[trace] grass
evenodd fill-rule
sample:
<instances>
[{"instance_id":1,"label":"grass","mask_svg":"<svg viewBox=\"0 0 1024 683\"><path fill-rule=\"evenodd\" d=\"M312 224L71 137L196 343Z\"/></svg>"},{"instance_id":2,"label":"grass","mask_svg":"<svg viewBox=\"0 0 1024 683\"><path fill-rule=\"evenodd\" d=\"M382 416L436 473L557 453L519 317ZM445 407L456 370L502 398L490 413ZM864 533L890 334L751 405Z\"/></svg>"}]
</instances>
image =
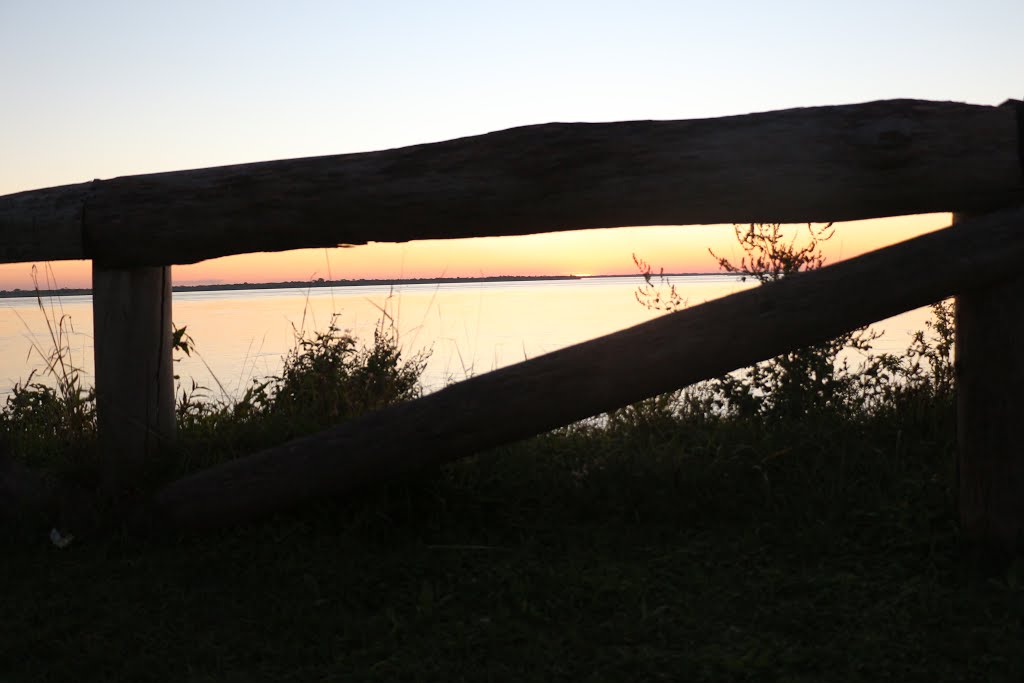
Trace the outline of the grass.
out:
<instances>
[{"instance_id":1,"label":"grass","mask_svg":"<svg viewBox=\"0 0 1024 683\"><path fill-rule=\"evenodd\" d=\"M43 538L7 542L4 552L6 634L0 641L0 680L382 680L940 680L1019 681L1024 673L1024 573L1019 566L994 579L980 580L961 569L947 470L953 443L898 436L885 423L831 431L832 438L787 442L783 428L756 439L750 424L718 424L699 429L614 430L580 425L366 493L360 499L319 504L264 524L199 538L138 539L116 536L73 543L60 551Z\"/></svg>"},{"instance_id":2,"label":"grass","mask_svg":"<svg viewBox=\"0 0 1024 683\"><path fill-rule=\"evenodd\" d=\"M3 570L0 681L572 680L813 681L1024 681L1024 561L981 577L962 561L955 502L955 440L948 308L938 308L933 339L920 334L906 358L873 362L860 370L825 362L836 347L820 347L685 394L665 396L365 492L350 499L318 502L262 523L198 537L134 537L119 531L82 536L60 549L36 528L7 526L0 535ZM280 378L257 384L237 403L209 404L184 395L179 406L180 447L165 477L196 469L416 394L422 358L402 359L385 333L367 350L332 326L325 333L299 338ZM73 382L77 403L29 386L16 390L0 421L9 450L56 471L78 473L89 468L91 396ZM24 409L42 394L46 410Z\"/></svg>"}]
</instances>

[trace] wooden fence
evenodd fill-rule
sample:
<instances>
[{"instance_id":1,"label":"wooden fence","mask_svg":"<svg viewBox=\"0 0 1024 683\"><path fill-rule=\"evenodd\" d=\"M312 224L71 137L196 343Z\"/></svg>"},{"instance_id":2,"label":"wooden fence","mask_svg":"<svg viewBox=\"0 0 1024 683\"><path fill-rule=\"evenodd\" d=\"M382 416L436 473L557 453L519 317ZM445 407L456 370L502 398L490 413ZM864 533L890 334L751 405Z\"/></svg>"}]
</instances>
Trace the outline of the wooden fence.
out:
<instances>
[{"instance_id":1,"label":"wooden fence","mask_svg":"<svg viewBox=\"0 0 1024 683\"><path fill-rule=\"evenodd\" d=\"M169 266L230 254L372 242L506 235L618 226L847 220L933 212L954 212L957 226L773 285L744 292L460 383L434 394L174 482L160 492L151 508L159 521L178 527L216 526L242 521L314 495L338 494L394 474L527 436L740 367L954 294L958 295L958 356L961 517L968 540L1004 550L1024 549L1024 462L1015 428L1024 412L1024 358L1006 354L1006 340L1024 339L1024 278L1018 273L1024 256L1024 108L1015 100L998 107L895 99L855 105L788 110L703 120L540 125L394 150L117 178L0 197L0 262L93 259L97 403L108 486L115 490L129 483L154 447L174 437Z\"/></svg>"}]
</instances>

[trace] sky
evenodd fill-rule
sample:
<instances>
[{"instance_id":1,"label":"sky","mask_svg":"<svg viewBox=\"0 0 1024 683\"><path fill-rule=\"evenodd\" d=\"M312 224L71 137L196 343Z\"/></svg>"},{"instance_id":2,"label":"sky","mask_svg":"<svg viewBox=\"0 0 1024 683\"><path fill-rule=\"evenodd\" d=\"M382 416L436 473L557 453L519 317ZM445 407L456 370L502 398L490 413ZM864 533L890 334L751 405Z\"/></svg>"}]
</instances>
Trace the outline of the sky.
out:
<instances>
[{"instance_id":1,"label":"sky","mask_svg":"<svg viewBox=\"0 0 1024 683\"><path fill-rule=\"evenodd\" d=\"M599 1L301 1L0 0L0 195L100 178L260 161L386 149L544 122L703 118L785 108L910 98L993 104L1024 96L1024 65L1018 41L1024 10L1022 0L805 2ZM634 272L632 253L669 272L714 271L708 247L727 254L734 244L731 226L677 227L665 226L518 237L422 242L236 256L173 268L177 283L457 276ZM825 251L833 261L947 225L948 214L867 221L841 226ZM65 262L52 266L59 286L89 286L89 263ZM0 265L0 288L31 287L30 264Z\"/></svg>"}]
</instances>

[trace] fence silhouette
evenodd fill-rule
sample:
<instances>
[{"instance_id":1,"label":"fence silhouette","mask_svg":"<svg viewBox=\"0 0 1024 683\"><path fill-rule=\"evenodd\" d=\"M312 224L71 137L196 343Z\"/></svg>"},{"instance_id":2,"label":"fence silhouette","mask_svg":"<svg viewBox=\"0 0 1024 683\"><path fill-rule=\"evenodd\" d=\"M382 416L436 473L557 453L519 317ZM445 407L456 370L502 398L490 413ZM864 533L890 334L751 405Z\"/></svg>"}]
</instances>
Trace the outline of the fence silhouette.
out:
<instances>
[{"instance_id":1,"label":"fence silhouette","mask_svg":"<svg viewBox=\"0 0 1024 683\"><path fill-rule=\"evenodd\" d=\"M373 242L475 237L642 225L838 221L935 212L955 214L950 228L766 287L740 293L459 383L434 394L173 482L158 494L152 507L160 521L178 527L206 527L242 521L312 496L342 493L386 477L528 436L741 367L952 295L957 295L960 506L965 537L984 546L1024 548L1024 465L1017 425L1024 414L1024 359L1006 352L1008 340L1024 339L1024 134L1024 110L1017 100L995 107L911 100L806 108L700 120L538 125L401 149L125 177L0 196L0 262L92 259L98 419L108 487L125 487L154 449L174 438L174 399L171 369L170 266L231 254Z\"/></svg>"}]
</instances>

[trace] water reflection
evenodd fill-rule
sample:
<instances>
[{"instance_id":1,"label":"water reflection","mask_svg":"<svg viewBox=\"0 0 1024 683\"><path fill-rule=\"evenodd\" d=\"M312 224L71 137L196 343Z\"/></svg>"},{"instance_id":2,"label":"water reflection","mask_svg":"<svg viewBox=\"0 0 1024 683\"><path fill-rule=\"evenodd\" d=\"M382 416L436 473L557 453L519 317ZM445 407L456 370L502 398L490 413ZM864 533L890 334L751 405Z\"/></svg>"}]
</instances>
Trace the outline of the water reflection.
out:
<instances>
[{"instance_id":1,"label":"water reflection","mask_svg":"<svg viewBox=\"0 0 1024 683\"><path fill-rule=\"evenodd\" d=\"M296 332L325 330L332 315L338 314L339 326L370 342L383 317L396 326L402 347L410 352L426 348L434 350L423 380L430 389L653 319L657 314L638 305L634 293L642 280L638 277L568 280L433 284L332 288L174 293L173 316L178 326L187 325L199 355L178 360L175 370L187 387L194 381L216 395L239 396L252 380L279 373L283 355L293 346ZM8 393L14 382L45 366L32 345L47 354L52 347L46 320L34 299L0 299L0 393ZM73 329L68 340L73 362L82 369L85 384L93 384L91 297L75 296L47 302L51 320L66 316ZM672 278L681 296L692 306L754 285L731 276L707 275ZM875 345L878 351L903 352L914 330L923 329L929 311L921 308L875 325L886 333Z\"/></svg>"}]
</instances>

